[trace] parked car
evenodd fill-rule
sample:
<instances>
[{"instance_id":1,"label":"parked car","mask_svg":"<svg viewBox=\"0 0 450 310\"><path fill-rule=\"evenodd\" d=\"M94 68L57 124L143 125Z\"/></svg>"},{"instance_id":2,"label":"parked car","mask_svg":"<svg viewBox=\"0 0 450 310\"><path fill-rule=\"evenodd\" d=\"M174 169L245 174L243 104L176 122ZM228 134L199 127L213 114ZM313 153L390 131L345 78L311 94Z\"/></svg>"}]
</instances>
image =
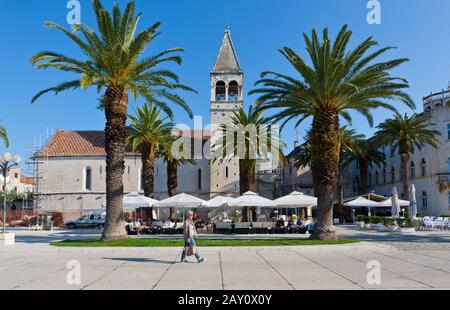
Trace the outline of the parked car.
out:
<instances>
[{"instance_id":1,"label":"parked car","mask_svg":"<svg viewBox=\"0 0 450 310\"><path fill-rule=\"evenodd\" d=\"M101 229L104 228L105 224L105 219L103 215L102 214L98 214L90 213L92 214L85 215L76 220L65 223L65 226L69 228L69 229L86 228L97 228Z\"/></svg>"}]
</instances>

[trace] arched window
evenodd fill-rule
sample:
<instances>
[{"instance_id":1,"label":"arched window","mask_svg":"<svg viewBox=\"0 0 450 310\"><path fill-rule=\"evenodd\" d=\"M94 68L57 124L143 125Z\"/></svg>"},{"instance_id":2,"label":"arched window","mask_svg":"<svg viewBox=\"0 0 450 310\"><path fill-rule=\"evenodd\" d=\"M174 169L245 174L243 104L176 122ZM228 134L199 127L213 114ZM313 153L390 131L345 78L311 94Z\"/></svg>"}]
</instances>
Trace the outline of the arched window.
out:
<instances>
[{"instance_id":1,"label":"arched window","mask_svg":"<svg viewBox=\"0 0 450 310\"><path fill-rule=\"evenodd\" d=\"M385 167L383 170L383 184L386 184L387 182L387 172Z\"/></svg>"},{"instance_id":2,"label":"arched window","mask_svg":"<svg viewBox=\"0 0 450 310\"><path fill-rule=\"evenodd\" d=\"M238 101L239 95L239 87L237 82L236 81L232 81L229 83L228 92L228 100L234 102Z\"/></svg>"},{"instance_id":3,"label":"arched window","mask_svg":"<svg viewBox=\"0 0 450 310\"><path fill-rule=\"evenodd\" d=\"M216 96L216 101L225 101L226 99L226 86L224 81L218 81L216 84L215 94Z\"/></svg>"},{"instance_id":4,"label":"arched window","mask_svg":"<svg viewBox=\"0 0 450 310\"><path fill-rule=\"evenodd\" d=\"M424 177L427 175L426 160L424 159L422 159L421 164L421 176Z\"/></svg>"},{"instance_id":5,"label":"arched window","mask_svg":"<svg viewBox=\"0 0 450 310\"><path fill-rule=\"evenodd\" d=\"M84 189L89 191L92 190L92 169L91 167L87 167L85 168L84 179Z\"/></svg>"},{"instance_id":6,"label":"arched window","mask_svg":"<svg viewBox=\"0 0 450 310\"><path fill-rule=\"evenodd\" d=\"M377 169L375 176L375 184L378 185L379 185L379 173Z\"/></svg>"},{"instance_id":7,"label":"arched window","mask_svg":"<svg viewBox=\"0 0 450 310\"><path fill-rule=\"evenodd\" d=\"M371 186L372 184L372 173L369 173L368 176L368 185Z\"/></svg>"},{"instance_id":8,"label":"arched window","mask_svg":"<svg viewBox=\"0 0 450 310\"><path fill-rule=\"evenodd\" d=\"M226 167L225 172L226 178L230 177L229 176L229 169L230 168Z\"/></svg>"},{"instance_id":9,"label":"arched window","mask_svg":"<svg viewBox=\"0 0 450 310\"><path fill-rule=\"evenodd\" d=\"M412 161L410 164L410 178L415 178L415 163Z\"/></svg>"},{"instance_id":10,"label":"arched window","mask_svg":"<svg viewBox=\"0 0 450 310\"><path fill-rule=\"evenodd\" d=\"M427 193L428 192L424 191L422 193L422 209L427 209L428 207L428 200Z\"/></svg>"},{"instance_id":11,"label":"arched window","mask_svg":"<svg viewBox=\"0 0 450 310\"><path fill-rule=\"evenodd\" d=\"M395 169L393 166L391 169L391 182L394 183L395 183L395 179L396 181L395 176Z\"/></svg>"},{"instance_id":12,"label":"arched window","mask_svg":"<svg viewBox=\"0 0 450 310\"><path fill-rule=\"evenodd\" d=\"M200 168L198 171L198 189L202 189L202 171Z\"/></svg>"}]
</instances>

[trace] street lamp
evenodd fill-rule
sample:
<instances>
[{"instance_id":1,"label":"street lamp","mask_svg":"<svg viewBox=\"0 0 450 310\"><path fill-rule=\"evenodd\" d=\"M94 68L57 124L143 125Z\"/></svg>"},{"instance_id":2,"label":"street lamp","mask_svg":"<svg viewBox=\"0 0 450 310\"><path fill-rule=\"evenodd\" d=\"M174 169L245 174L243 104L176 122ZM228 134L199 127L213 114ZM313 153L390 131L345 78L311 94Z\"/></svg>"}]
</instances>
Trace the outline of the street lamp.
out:
<instances>
[{"instance_id":1,"label":"street lamp","mask_svg":"<svg viewBox=\"0 0 450 310\"><path fill-rule=\"evenodd\" d=\"M3 176L4 185L3 188L4 197L3 210L3 224L3 234L6 234L6 212L7 196L6 198L7 193L6 189L7 181L7 174L11 167L18 166L21 161L21 157L18 155L13 155L8 152L6 152L0 155L0 169Z\"/></svg>"}]
</instances>

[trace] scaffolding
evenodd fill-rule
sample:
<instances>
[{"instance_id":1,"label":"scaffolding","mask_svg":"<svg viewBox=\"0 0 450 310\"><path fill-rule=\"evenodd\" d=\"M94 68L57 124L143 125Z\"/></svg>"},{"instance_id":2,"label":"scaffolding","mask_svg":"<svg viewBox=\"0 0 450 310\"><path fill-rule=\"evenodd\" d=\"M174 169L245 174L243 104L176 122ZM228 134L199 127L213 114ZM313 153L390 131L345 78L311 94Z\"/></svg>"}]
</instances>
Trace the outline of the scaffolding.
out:
<instances>
[{"instance_id":1,"label":"scaffolding","mask_svg":"<svg viewBox=\"0 0 450 310\"><path fill-rule=\"evenodd\" d=\"M48 150L46 147L50 139L53 134L53 129L50 131L47 127L45 140L43 143L42 135L35 135L33 145L27 148L26 174L32 176L33 181L34 185L33 196L33 202L32 207L34 212L38 213L43 207L41 203L43 200L46 204L46 199L45 182L42 181L45 174L45 163L49 161ZM44 151L44 156L37 156L39 151Z\"/></svg>"}]
</instances>

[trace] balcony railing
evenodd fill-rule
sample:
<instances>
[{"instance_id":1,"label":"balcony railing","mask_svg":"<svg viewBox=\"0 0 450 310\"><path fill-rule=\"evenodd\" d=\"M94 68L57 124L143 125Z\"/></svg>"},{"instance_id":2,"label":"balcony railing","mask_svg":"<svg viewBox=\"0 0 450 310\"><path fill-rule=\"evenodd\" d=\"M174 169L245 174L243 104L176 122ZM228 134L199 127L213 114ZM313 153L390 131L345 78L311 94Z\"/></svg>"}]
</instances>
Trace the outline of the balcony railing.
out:
<instances>
[{"instance_id":1,"label":"balcony railing","mask_svg":"<svg viewBox=\"0 0 450 310\"><path fill-rule=\"evenodd\" d=\"M424 97L423 99L425 103L429 103L434 101L437 100L441 100L450 97L450 90L444 90L444 91L437 93L432 94Z\"/></svg>"},{"instance_id":2,"label":"balcony railing","mask_svg":"<svg viewBox=\"0 0 450 310\"><path fill-rule=\"evenodd\" d=\"M442 174L437 174L438 179L437 183L450 183L450 173L440 173Z\"/></svg>"}]
</instances>

